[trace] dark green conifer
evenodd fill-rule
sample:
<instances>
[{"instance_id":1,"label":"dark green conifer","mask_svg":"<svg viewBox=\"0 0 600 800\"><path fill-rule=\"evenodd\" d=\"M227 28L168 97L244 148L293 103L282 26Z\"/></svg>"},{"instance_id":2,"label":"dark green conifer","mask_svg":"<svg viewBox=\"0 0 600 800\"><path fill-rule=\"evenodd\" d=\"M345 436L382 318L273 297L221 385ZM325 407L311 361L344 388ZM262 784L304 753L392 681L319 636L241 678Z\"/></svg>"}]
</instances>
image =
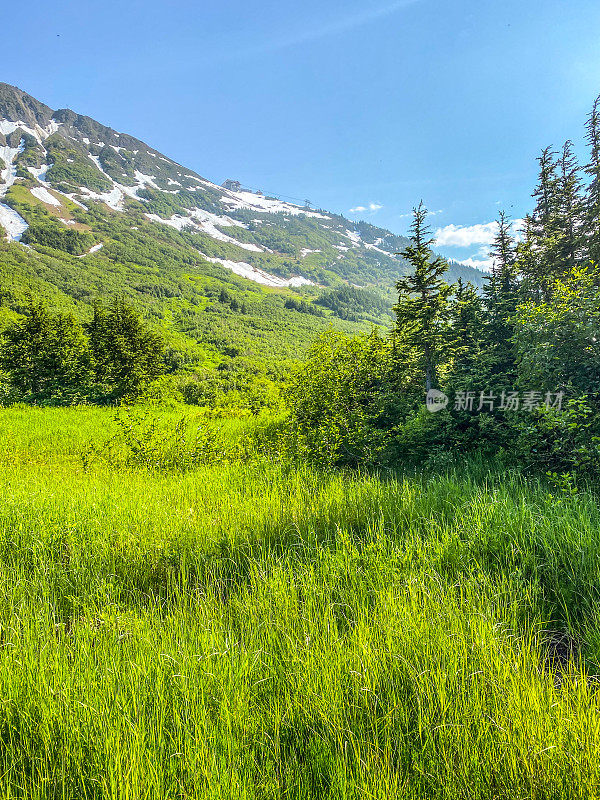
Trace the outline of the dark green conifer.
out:
<instances>
[{"instance_id":1,"label":"dark green conifer","mask_svg":"<svg viewBox=\"0 0 600 800\"><path fill-rule=\"evenodd\" d=\"M396 316L395 336L400 350L409 353L424 376L426 392L436 385L438 365L443 362L448 350L449 311L448 298L453 289L442 278L448 267L447 262L440 256L434 255L431 248L434 242L426 223L427 212L422 202L413 211L413 221L410 231L410 244L400 254L412 265L413 271L395 284L399 294L398 301L394 308Z\"/></svg>"}]
</instances>

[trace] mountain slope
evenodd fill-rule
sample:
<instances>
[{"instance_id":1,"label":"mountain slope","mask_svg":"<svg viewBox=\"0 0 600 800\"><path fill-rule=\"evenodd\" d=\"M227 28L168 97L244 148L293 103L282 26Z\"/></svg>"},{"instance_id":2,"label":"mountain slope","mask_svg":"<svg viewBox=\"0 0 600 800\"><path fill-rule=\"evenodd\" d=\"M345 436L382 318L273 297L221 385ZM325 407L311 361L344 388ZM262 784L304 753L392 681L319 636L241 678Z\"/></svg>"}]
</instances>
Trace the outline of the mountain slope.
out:
<instances>
[{"instance_id":1,"label":"mountain slope","mask_svg":"<svg viewBox=\"0 0 600 800\"><path fill-rule=\"evenodd\" d=\"M77 306L84 315L95 297L119 293L130 295L165 330L179 351L187 351L191 360L210 351L215 361L227 354L258 356L296 356L316 333L331 324L350 331L378 322L388 325L393 284L407 267L394 253L406 246L406 239L363 222L356 224L338 215L299 206L234 186L226 189L180 165L135 138L66 109L55 111L16 88L0 83L0 228L6 233L6 244L0 245L0 282L5 318L19 312L28 290L48 296L58 305ZM350 305L312 302L337 289L358 287ZM480 284L481 273L465 268L460 272Z\"/></svg>"}]
</instances>

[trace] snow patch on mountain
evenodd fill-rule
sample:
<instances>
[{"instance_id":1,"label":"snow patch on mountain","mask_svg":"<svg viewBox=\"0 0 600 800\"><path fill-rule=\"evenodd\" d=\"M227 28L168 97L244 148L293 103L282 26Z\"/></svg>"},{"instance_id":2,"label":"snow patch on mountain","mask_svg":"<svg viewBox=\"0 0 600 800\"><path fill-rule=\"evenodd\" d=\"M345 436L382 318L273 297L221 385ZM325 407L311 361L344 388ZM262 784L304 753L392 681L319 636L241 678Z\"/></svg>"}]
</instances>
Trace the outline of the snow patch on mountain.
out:
<instances>
[{"instance_id":1,"label":"snow patch on mountain","mask_svg":"<svg viewBox=\"0 0 600 800\"><path fill-rule=\"evenodd\" d=\"M39 168L28 166L27 168L30 173L41 183L46 183L46 176L50 165L46 164Z\"/></svg>"},{"instance_id":2,"label":"snow patch on mountain","mask_svg":"<svg viewBox=\"0 0 600 800\"><path fill-rule=\"evenodd\" d=\"M226 205L230 206L230 210L236 209L243 209L265 213L288 213L292 215L301 215L324 219L328 219L329 217L296 205L273 199L247 191L229 191L221 197L221 202Z\"/></svg>"},{"instance_id":3,"label":"snow patch on mountain","mask_svg":"<svg viewBox=\"0 0 600 800\"><path fill-rule=\"evenodd\" d=\"M105 203L107 206L116 211L123 211L123 191L116 185L111 191L102 193L94 192L86 187L81 187L80 192L85 198ZM68 196L76 202L78 202L70 195Z\"/></svg>"},{"instance_id":4,"label":"snow patch on mountain","mask_svg":"<svg viewBox=\"0 0 600 800\"><path fill-rule=\"evenodd\" d=\"M85 198L103 202L112 209L120 212L124 211L124 207L123 203L125 195L140 202L147 202L144 198L140 198L137 193L140 190L145 189L147 185L155 186L152 178L136 171L135 174L138 179L138 184L134 186L127 186L113 181L107 173L99 166L100 171L110 179L113 186L112 190L105 192L95 192L85 187L80 187L79 192ZM98 157L89 156L94 160Z\"/></svg>"},{"instance_id":5,"label":"snow patch on mountain","mask_svg":"<svg viewBox=\"0 0 600 800\"><path fill-rule=\"evenodd\" d=\"M316 285L314 282L302 276L294 276L286 281L286 285L293 287L299 287L305 285Z\"/></svg>"},{"instance_id":6,"label":"snow patch on mountain","mask_svg":"<svg viewBox=\"0 0 600 800\"><path fill-rule=\"evenodd\" d=\"M66 197L73 203L84 210L85 211L89 210L87 206L86 206L77 199L74 193L65 193L65 197Z\"/></svg>"},{"instance_id":7,"label":"snow patch on mountain","mask_svg":"<svg viewBox=\"0 0 600 800\"><path fill-rule=\"evenodd\" d=\"M388 257L393 257L394 254L384 250L374 244L364 242L363 245L368 249L379 253ZM381 238L377 241L381 242Z\"/></svg>"},{"instance_id":8,"label":"snow patch on mountain","mask_svg":"<svg viewBox=\"0 0 600 800\"><path fill-rule=\"evenodd\" d=\"M241 224L227 217L223 217L198 209L193 209L190 216L174 215L166 220L155 214L146 214L145 216L152 221L172 227L180 231L186 228L191 228L203 233L218 241L229 243L252 252L265 252L266 249L252 243L242 242L224 233L217 228L216 224L226 227L236 226L242 228Z\"/></svg>"},{"instance_id":9,"label":"snow patch on mountain","mask_svg":"<svg viewBox=\"0 0 600 800\"><path fill-rule=\"evenodd\" d=\"M174 215L166 220L155 214L146 214L145 216L151 221L172 227L179 231L183 230L184 228L195 227L195 223L190 217L178 215Z\"/></svg>"},{"instance_id":10,"label":"snow patch on mountain","mask_svg":"<svg viewBox=\"0 0 600 800\"><path fill-rule=\"evenodd\" d=\"M135 170L134 174L139 184L138 188L145 188L147 185L157 189L159 189L155 182L156 178L153 176L149 176L137 170Z\"/></svg>"},{"instance_id":11,"label":"snow patch on mountain","mask_svg":"<svg viewBox=\"0 0 600 800\"><path fill-rule=\"evenodd\" d=\"M104 244L100 243L93 246L85 253L81 255L78 255L77 258L81 259L83 258L87 255L92 254L98 251L103 248Z\"/></svg>"},{"instance_id":12,"label":"snow patch on mountain","mask_svg":"<svg viewBox=\"0 0 600 800\"><path fill-rule=\"evenodd\" d=\"M248 228L245 224L240 221L235 220L228 216L224 215L218 215L195 207L191 212L191 215L201 223L209 223L223 227L235 227Z\"/></svg>"},{"instance_id":13,"label":"snow patch on mountain","mask_svg":"<svg viewBox=\"0 0 600 800\"><path fill-rule=\"evenodd\" d=\"M61 202L49 192L46 188L42 187L35 187L30 190L32 195L44 203L59 207L61 206Z\"/></svg>"},{"instance_id":14,"label":"snow patch on mountain","mask_svg":"<svg viewBox=\"0 0 600 800\"><path fill-rule=\"evenodd\" d=\"M201 254L209 262L218 264L240 276L260 284L275 288L298 287L304 285L314 285L313 282L301 276L294 276L288 279L284 279L253 266L245 262L237 262L225 259L214 258Z\"/></svg>"},{"instance_id":15,"label":"snow patch on mountain","mask_svg":"<svg viewBox=\"0 0 600 800\"><path fill-rule=\"evenodd\" d=\"M20 121L16 122L5 120L0 120L0 132L6 136L11 135L15 130L20 130L32 136L40 144L51 135L59 130L60 123L51 120L45 129L36 124L33 129L25 123Z\"/></svg>"},{"instance_id":16,"label":"snow patch on mountain","mask_svg":"<svg viewBox=\"0 0 600 800\"><path fill-rule=\"evenodd\" d=\"M0 156L6 165L0 176L0 197L4 197L9 189L14 183L16 179L16 167L14 163L15 158L24 150L24 142L22 138L18 148L13 148L6 146L0 147ZM7 205L0 204L0 225L5 231L9 239L18 241L28 226L25 220L15 211Z\"/></svg>"},{"instance_id":17,"label":"snow patch on mountain","mask_svg":"<svg viewBox=\"0 0 600 800\"><path fill-rule=\"evenodd\" d=\"M93 199L98 199L104 202L114 210L123 211L123 200L125 195L142 202L144 198L139 198L137 192L149 186L153 188L160 189L155 182L157 178L145 174L137 170L134 171L134 175L137 181L137 185L133 186L127 186L114 181L108 173L103 168L99 157L88 152L88 156L103 175L110 180L114 188L110 192L100 193L94 193L82 186L82 191L87 192L87 196ZM175 192L167 192L174 194Z\"/></svg>"},{"instance_id":18,"label":"snow patch on mountain","mask_svg":"<svg viewBox=\"0 0 600 800\"><path fill-rule=\"evenodd\" d=\"M99 158L100 157L93 154L89 153L87 154L90 159L95 165L99 171L106 175Z\"/></svg>"},{"instance_id":19,"label":"snow patch on mountain","mask_svg":"<svg viewBox=\"0 0 600 800\"><path fill-rule=\"evenodd\" d=\"M24 151L24 141L22 138L17 148L12 148L8 146L0 146L0 157L6 165L0 177L0 195L4 195L9 188L13 185L16 179L16 166L13 162L18 155Z\"/></svg>"},{"instance_id":20,"label":"snow patch on mountain","mask_svg":"<svg viewBox=\"0 0 600 800\"><path fill-rule=\"evenodd\" d=\"M5 230L7 235L10 240L17 241L21 238L22 234L27 230L28 226L26 222L18 213L8 206L0 203L0 226Z\"/></svg>"},{"instance_id":21,"label":"snow patch on mountain","mask_svg":"<svg viewBox=\"0 0 600 800\"><path fill-rule=\"evenodd\" d=\"M351 231L347 229L345 233L346 237L352 242L353 246L358 247L362 244L362 240L359 234L354 231Z\"/></svg>"}]
</instances>

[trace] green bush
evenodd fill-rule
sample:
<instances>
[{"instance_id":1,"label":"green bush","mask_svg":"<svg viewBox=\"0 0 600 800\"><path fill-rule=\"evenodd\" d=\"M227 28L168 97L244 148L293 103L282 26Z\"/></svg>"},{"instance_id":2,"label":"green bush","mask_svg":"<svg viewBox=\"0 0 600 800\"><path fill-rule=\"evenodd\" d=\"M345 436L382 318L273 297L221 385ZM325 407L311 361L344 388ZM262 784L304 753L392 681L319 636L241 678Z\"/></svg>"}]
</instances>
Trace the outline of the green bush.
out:
<instances>
[{"instance_id":1,"label":"green bush","mask_svg":"<svg viewBox=\"0 0 600 800\"><path fill-rule=\"evenodd\" d=\"M304 365L296 371L289 383L286 396L294 429L302 436L320 463L343 464L376 463L387 442L387 432L378 426L384 414L392 362L390 344L375 331L371 334L350 338L334 332L323 335L312 348Z\"/></svg>"},{"instance_id":2,"label":"green bush","mask_svg":"<svg viewBox=\"0 0 600 800\"><path fill-rule=\"evenodd\" d=\"M95 243L94 237L89 232L74 230L59 226L58 222L44 221L32 222L22 236L21 241L26 244L35 244L56 249L72 255L81 255L88 251Z\"/></svg>"}]
</instances>

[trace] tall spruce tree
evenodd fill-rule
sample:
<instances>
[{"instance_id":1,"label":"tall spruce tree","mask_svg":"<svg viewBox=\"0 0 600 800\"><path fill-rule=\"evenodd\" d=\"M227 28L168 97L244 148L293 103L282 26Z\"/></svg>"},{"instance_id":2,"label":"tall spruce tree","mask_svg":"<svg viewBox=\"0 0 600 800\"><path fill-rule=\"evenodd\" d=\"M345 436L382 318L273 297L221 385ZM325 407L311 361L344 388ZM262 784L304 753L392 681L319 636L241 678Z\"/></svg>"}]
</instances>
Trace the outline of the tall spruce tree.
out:
<instances>
[{"instance_id":1,"label":"tall spruce tree","mask_svg":"<svg viewBox=\"0 0 600 800\"><path fill-rule=\"evenodd\" d=\"M538 183L532 195L536 202L534 213L534 218L539 227L538 235L542 238L550 233L555 219L558 202L557 192L558 188L558 178L557 174L558 166L557 155L550 145L543 149L537 160L539 165L539 172Z\"/></svg>"},{"instance_id":2,"label":"tall spruce tree","mask_svg":"<svg viewBox=\"0 0 600 800\"><path fill-rule=\"evenodd\" d=\"M562 149L559 160L557 221L558 239L555 255L556 263L552 271L555 277L561 277L581 263L585 252L585 243L582 235L584 206L582 191L581 169L573 151L573 143L567 139Z\"/></svg>"},{"instance_id":3,"label":"tall spruce tree","mask_svg":"<svg viewBox=\"0 0 600 800\"><path fill-rule=\"evenodd\" d=\"M160 336L147 328L136 311L122 298L115 298L107 310L99 303L95 303L93 318L88 327L93 366L97 383L105 385L109 399L120 399L126 396L135 396L143 385L164 372L164 342Z\"/></svg>"},{"instance_id":4,"label":"tall spruce tree","mask_svg":"<svg viewBox=\"0 0 600 800\"><path fill-rule=\"evenodd\" d=\"M561 181L559 174L559 162L556 152L550 147L545 147L537 159L539 166L538 183L532 195L536 202L533 212L528 217L526 227L526 249L527 257L520 262L519 268L524 280L524 286L530 295L546 299L556 276L564 234L562 226Z\"/></svg>"},{"instance_id":5,"label":"tall spruce tree","mask_svg":"<svg viewBox=\"0 0 600 800\"><path fill-rule=\"evenodd\" d=\"M470 385L478 376L483 344L482 334L483 326L483 307L482 300L474 286L469 282L465 282L459 277L450 308L450 315L451 331L453 339L453 357L452 372L454 377L453 384L466 382Z\"/></svg>"},{"instance_id":6,"label":"tall spruce tree","mask_svg":"<svg viewBox=\"0 0 600 800\"><path fill-rule=\"evenodd\" d=\"M412 272L398 281L396 285L399 294L398 301L394 308L396 319L394 334L397 352L408 354L424 377L426 392L437 384L438 367L446 358L451 346L449 334L449 311L448 298L453 289L442 278L448 267L447 262L441 257L433 254L431 247L434 241L426 224L427 212L422 201L413 211L413 220L410 231L410 244L400 253L413 268Z\"/></svg>"},{"instance_id":7,"label":"tall spruce tree","mask_svg":"<svg viewBox=\"0 0 600 800\"><path fill-rule=\"evenodd\" d=\"M542 263L536 244L535 226L532 214L526 214L523 221L522 234L522 240L517 244L516 265L520 283L520 292L522 297L536 302L540 301L543 295L541 278L543 274Z\"/></svg>"},{"instance_id":8,"label":"tall spruce tree","mask_svg":"<svg viewBox=\"0 0 600 800\"><path fill-rule=\"evenodd\" d=\"M512 232L512 224L504 211L500 211L498 217L498 227L490 254L492 259L491 280L493 291L498 297L506 297L511 296L516 288L517 269L516 264L516 245L515 238Z\"/></svg>"},{"instance_id":9,"label":"tall spruce tree","mask_svg":"<svg viewBox=\"0 0 600 800\"><path fill-rule=\"evenodd\" d=\"M534 211L526 217L524 241L518 246L518 270L522 278L522 295L529 299L547 301L551 295L554 282L584 262L587 254L589 237L585 235L586 223L586 207L581 176L581 169L573 152L572 142L567 140L559 155L549 147L544 149L538 160L540 166L538 183L533 195L536 200Z\"/></svg>"},{"instance_id":10,"label":"tall spruce tree","mask_svg":"<svg viewBox=\"0 0 600 800\"><path fill-rule=\"evenodd\" d=\"M589 177L589 182L586 193L585 202L585 221L587 233L588 249L588 255L596 264L600 264L600 94L594 102L586 123L586 140L590 149L590 159L584 170Z\"/></svg>"},{"instance_id":11,"label":"tall spruce tree","mask_svg":"<svg viewBox=\"0 0 600 800\"><path fill-rule=\"evenodd\" d=\"M4 332L0 354L0 368L5 371L12 386L25 401L43 404L69 404L80 402L86 398L91 380L90 357L87 341L80 323L70 314L52 313L43 302L30 300L23 319L15 323Z\"/></svg>"},{"instance_id":12,"label":"tall spruce tree","mask_svg":"<svg viewBox=\"0 0 600 800\"><path fill-rule=\"evenodd\" d=\"M490 254L493 263L490 274L483 291L487 316L485 328L486 350L486 371L490 383L505 383L510 380L514 371L514 350L511 340L513 329L512 319L519 301L519 283L517 273L517 249L515 239L512 233L512 225L504 211L499 212L497 231Z\"/></svg>"}]
</instances>

